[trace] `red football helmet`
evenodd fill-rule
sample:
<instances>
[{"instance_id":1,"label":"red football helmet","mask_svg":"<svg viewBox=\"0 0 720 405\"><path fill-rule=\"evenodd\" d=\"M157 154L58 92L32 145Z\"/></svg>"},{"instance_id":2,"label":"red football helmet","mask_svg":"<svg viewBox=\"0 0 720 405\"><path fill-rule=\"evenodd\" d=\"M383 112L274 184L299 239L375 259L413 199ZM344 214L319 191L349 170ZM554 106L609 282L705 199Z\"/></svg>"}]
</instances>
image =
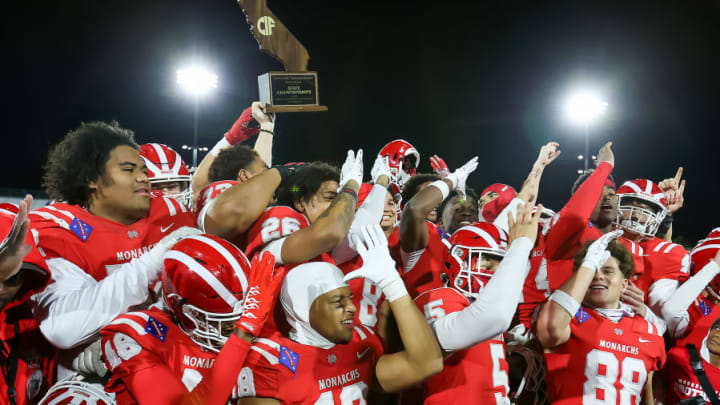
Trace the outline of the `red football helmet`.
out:
<instances>
[{"instance_id":1,"label":"red football helmet","mask_svg":"<svg viewBox=\"0 0 720 405\"><path fill-rule=\"evenodd\" d=\"M691 250L692 271L693 275L698 272L708 263L713 260L720 248L720 227L715 229L704 239L699 241L697 245ZM720 299L720 275L718 275L709 283L707 288L714 294L716 299Z\"/></svg>"},{"instance_id":2,"label":"red football helmet","mask_svg":"<svg viewBox=\"0 0 720 405\"><path fill-rule=\"evenodd\" d=\"M378 156L388 156L388 163L392 175L391 182L396 184L401 191L404 184L411 176L415 175L419 164L420 158L419 152L408 142L402 139L398 139L392 141L384 146L380 151Z\"/></svg>"},{"instance_id":3,"label":"red football helmet","mask_svg":"<svg viewBox=\"0 0 720 405\"><path fill-rule=\"evenodd\" d=\"M656 184L650 180L644 179L637 179L623 183L617 190L618 204L616 220L616 225L630 233L642 235L646 237L653 237L656 233L667 213L667 203L664 194ZM649 209L636 205L641 203L651 208Z\"/></svg>"},{"instance_id":4,"label":"red football helmet","mask_svg":"<svg viewBox=\"0 0 720 405\"><path fill-rule=\"evenodd\" d=\"M82 376L73 375L54 384L47 393L40 401L37 405L116 405L114 395L103 390L102 385L85 382Z\"/></svg>"},{"instance_id":5,"label":"red football helmet","mask_svg":"<svg viewBox=\"0 0 720 405\"><path fill-rule=\"evenodd\" d=\"M189 206L192 199L192 191L190 187L191 176L185 163L179 154L171 148L166 145L157 143L141 144L139 151L140 155L145 159L148 170L148 177L153 188L160 188L162 184L177 182L181 184L181 191L176 194L167 194L166 196L178 199Z\"/></svg>"},{"instance_id":6,"label":"red football helmet","mask_svg":"<svg viewBox=\"0 0 720 405\"><path fill-rule=\"evenodd\" d=\"M196 344L218 353L226 341L236 322L242 315L243 296L248 284L247 277L251 267L249 262L241 250L229 242L215 236L203 234L184 238L173 246L164 256L164 264L161 278L164 300L167 306L175 315L181 327Z\"/></svg>"},{"instance_id":7,"label":"red football helmet","mask_svg":"<svg viewBox=\"0 0 720 405\"><path fill-rule=\"evenodd\" d=\"M508 246L508 235L505 231L491 223L485 222L477 222L462 227L455 231L447 241L452 245L446 252L445 263L451 286L470 298L476 299L495 271L489 271L483 261L489 258L502 259Z\"/></svg>"},{"instance_id":8,"label":"red football helmet","mask_svg":"<svg viewBox=\"0 0 720 405\"><path fill-rule=\"evenodd\" d=\"M480 195L481 213L481 218L488 222L493 222L506 206L516 197L517 193L513 187L502 183L495 183L485 188ZM493 193L493 199L488 202L484 201L489 197L489 193Z\"/></svg>"}]
</instances>

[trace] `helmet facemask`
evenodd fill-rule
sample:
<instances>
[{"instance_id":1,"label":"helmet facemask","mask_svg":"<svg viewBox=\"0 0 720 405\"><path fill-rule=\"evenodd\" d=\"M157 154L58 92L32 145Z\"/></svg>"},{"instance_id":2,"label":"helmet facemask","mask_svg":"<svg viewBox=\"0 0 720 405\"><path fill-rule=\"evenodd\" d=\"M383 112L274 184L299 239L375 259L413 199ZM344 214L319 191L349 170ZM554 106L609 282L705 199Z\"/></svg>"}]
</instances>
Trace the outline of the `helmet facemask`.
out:
<instances>
[{"instance_id":1,"label":"helmet facemask","mask_svg":"<svg viewBox=\"0 0 720 405\"><path fill-rule=\"evenodd\" d=\"M460 270L453 280L453 287L469 298L473 299L477 299L485 285L494 274L494 270L483 269L482 264L483 260L493 259L500 260L504 257L505 251L501 249L482 248L459 245L453 245L450 250L450 255L458 262Z\"/></svg>"},{"instance_id":2,"label":"helmet facemask","mask_svg":"<svg viewBox=\"0 0 720 405\"><path fill-rule=\"evenodd\" d=\"M646 198L638 194L618 194L618 201L616 221L617 226L631 233L641 235L647 237L654 237L667 213L667 209L655 201ZM629 204L633 201L637 201L655 208L655 210Z\"/></svg>"},{"instance_id":3,"label":"helmet facemask","mask_svg":"<svg viewBox=\"0 0 720 405\"><path fill-rule=\"evenodd\" d=\"M203 310L191 304L186 303L182 305L182 309L183 315L189 319L194 325L193 329L185 331L194 342L200 346L207 349L218 353L227 341L242 313L242 303L238 302L235 307L234 311L230 313L216 313Z\"/></svg>"}]
</instances>

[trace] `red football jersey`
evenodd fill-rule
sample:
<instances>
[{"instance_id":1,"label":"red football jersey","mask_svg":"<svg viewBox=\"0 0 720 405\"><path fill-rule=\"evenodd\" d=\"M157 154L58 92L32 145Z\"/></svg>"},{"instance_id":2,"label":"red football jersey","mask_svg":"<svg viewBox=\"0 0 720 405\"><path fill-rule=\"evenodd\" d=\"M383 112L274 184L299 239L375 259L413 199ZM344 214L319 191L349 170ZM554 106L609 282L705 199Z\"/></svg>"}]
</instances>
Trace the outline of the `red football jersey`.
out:
<instances>
[{"instance_id":1,"label":"red football jersey","mask_svg":"<svg viewBox=\"0 0 720 405\"><path fill-rule=\"evenodd\" d=\"M75 264L96 280L101 280L125 263L146 253L162 238L182 226L194 227L196 221L194 213L190 212L183 204L172 198L159 197L151 199L150 208L145 217L130 225L126 225L93 215L80 206L57 203L30 212L31 227L37 231L39 247L47 259L61 257Z\"/></svg>"},{"instance_id":2,"label":"red football jersey","mask_svg":"<svg viewBox=\"0 0 720 405\"><path fill-rule=\"evenodd\" d=\"M277 333L265 338L256 339L247 358L242 374L246 376L239 386L242 397L258 397L275 398L283 404L335 404L339 405L359 403L364 404L374 376L376 362L383 353L381 341L370 328L356 325L352 341L346 345L336 345L328 350L297 343Z\"/></svg>"},{"instance_id":3,"label":"red football jersey","mask_svg":"<svg viewBox=\"0 0 720 405\"><path fill-rule=\"evenodd\" d=\"M689 323L685 331L682 336L676 339L675 346L685 347L686 343L691 343L700 348L711 326L720 316L720 307L715 304L710 300L700 295L696 299L688 308L689 319Z\"/></svg>"},{"instance_id":4,"label":"red football jersey","mask_svg":"<svg viewBox=\"0 0 720 405\"><path fill-rule=\"evenodd\" d=\"M508 367L503 336L500 335L492 339L469 348L455 353L445 359L442 372L432 377L424 383L425 404L449 404L462 403L485 404L501 404L508 403ZM415 300L416 305L423 312L430 323L448 314L462 310L470 305L468 299L453 288L444 287L427 291L419 295Z\"/></svg>"},{"instance_id":5,"label":"red football jersey","mask_svg":"<svg viewBox=\"0 0 720 405\"><path fill-rule=\"evenodd\" d=\"M230 180L224 180L211 183L202 189L199 194L196 206L198 212L204 215L210 202L217 198L222 192L235 185L240 184L239 182ZM200 224L202 220L200 215L198 215L198 223Z\"/></svg>"},{"instance_id":6,"label":"red football jersey","mask_svg":"<svg viewBox=\"0 0 720 405\"><path fill-rule=\"evenodd\" d=\"M682 400L698 396L702 396L708 404L710 402L693 371L690 365L690 357L687 349L684 345L673 348L668 352L667 363L663 371L665 384L667 391L665 404L674 405ZM720 370L707 362L701 359L703 368L706 374L708 379L715 390L716 395L720 396ZM695 345L699 352L700 346Z\"/></svg>"},{"instance_id":7,"label":"red football jersey","mask_svg":"<svg viewBox=\"0 0 720 405\"><path fill-rule=\"evenodd\" d=\"M582 307L570 322L571 335L568 341L556 348L554 352L545 354L547 370L546 377L548 396L553 404L575 404L590 403L623 404L640 404L648 374L660 369L665 360L665 350L663 338L658 335L658 329L640 316L626 317L615 323L603 317L594 310Z\"/></svg>"},{"instance_id":8,"label":"red football jersey","mask_svg":"<svg viewBox=\"0 0 720 405\"><path fill-rule=\"evenodd\" d=\"M521 302L518 304L517 315L518 319L526 328L530 329L532 315L537 307L544 302L550 296L548 277L548 262L545 256L545 247L546 233L542 232L542 228L538 233L535 245L530 255L530 269L523 286ZM552 225L549 222L547 229Z\"/></svg>"},{"instance_id":9,"label":"red football jersey","mask_svg":"<svg viewBox=\"0 0 720 405\"><path fill-rule=\"evenodd\" d=\"M173 320L171 315L156 308L148 310L128 313L117 318L101 330L103 353L103 357L112 375L106 386L106 391L116 393L117 405L136 404L135 396L142 396L147 400L151 397L159 401L179 394L173 390L193 391L203 380L207 383L210 378L232 378L232 384L237 384L243 377L238 371L249 348L249 344L234 357L234 361L241 363L236 366L235 376L228 376L227 373L212 372L213 368L217 368L216 361L219 356L214 352L203 349L191 340ZM152 376L156 387L168 392L158 392L154 389L139 393L140 388L132 386L131 377L135 374L148 369L154 369ZM202 387L203 391L216 389L216 384L208 387ZM237 399L237 386L231 394ZM177 380L181 380L184 387L178 387ZM170 374L162 374L168 370Z\"/></svg>"},{"instance_id":10,"label":"red football jersey","mask_svg":"<svg viewBox=\"0 0 720 405\"><path fill-rule=\"evenodd\" d=\"M432 222L426 221L429 236L428 243L419 258L414 259L404 252L401 252L401 246L396 242L399 237L399 228L395 229L388 240L391 247L391 253L393 257L403 270L401 275L410 296L414 298L423 292L444 286L441 275L444 271L444 252L450 247L447 241L442 237L440 229ZM419 253L417 252L411 253L410 255Z\"/></svg>"},{"instance_id":11,"label":"red football jersey","mask_svg":"<svg viewBox=\"0 0 720 405\"><path fill-rule=\"evenodd\" d=\"M265 210L248 231L247 246L245 252L246 256L250 259L272 241L285 237L298 230L309 226L310 224L307 218L302 214L290 207L286 206L272 206L265 209Z\"/></svg>"},{"instance_id":12,"label":"red football jersey","mask_svg":"<svg viewBox=\"0 0 720 405\"><path fill-rule=\"evenodd\" d=\"M355 319L356 323L369 327L376 331L377 321L377 314L379 306L384 302L385 298L383 294L382 289L370 280L362 277L347 281L353 295L353 303L357 309L357 311ZM349 261L338 265L345 275L357 269L362 266L362 259L359 255Z\"/></svg>"},{"instance_id":13,"label":"red football jersey","mask_svg":"<svg viewBox=\"0 0 720 405\"><path fill-rule=\"evenodd\" d=\"M37 322L31 312L29 300L10 302L0 313L0 363L3 371L0 375L0 404L9 404L6 370L12 357L17 356L17 366L14 384L16 405L36 404L43 396L53 383L56 375L55 360L55 348L48 343L40 332Z\"/></svg>"},{"instance_id":14,"label":"red football jersey","mask_svg":"<svg viewBox=\"0 0 720 405\"><path fill-rule=\"evenodd\" d=\"M681 285L689 276L690 264L691 263L690 256L686 249L680 245L654 237L654 238L641 242L640 245L644 253L644 268L641 275L633 282L646 293L646 303L648 300L647 295L651 285L661 279L677 280ZM662 300L664 302L669 296ZM636 268L636 275L639 273Z\"/></svg>"}]
</instances>

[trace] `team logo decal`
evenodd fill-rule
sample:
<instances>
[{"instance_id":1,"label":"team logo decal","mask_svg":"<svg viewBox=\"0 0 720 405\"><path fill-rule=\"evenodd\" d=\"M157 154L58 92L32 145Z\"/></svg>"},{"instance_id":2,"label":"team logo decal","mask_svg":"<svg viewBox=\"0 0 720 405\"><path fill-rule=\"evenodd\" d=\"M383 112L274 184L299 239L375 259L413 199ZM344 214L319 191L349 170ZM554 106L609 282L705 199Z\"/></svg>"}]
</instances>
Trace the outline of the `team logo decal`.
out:
<instances>
[{"instance_id":1,"label":"team logo decal","mask_svg":"<svg viewBox=\"0 0 720 405\"><path fill-rule=\"evenodd\" d=\"M712 311L708 304L706 302L702 301L701 301L699 305L700 308L703 314L703 316L708 316L711 312Z\"/></svg>"},{"instance_id":2,"label":"team logo decal","mask_svg":"<svg viewBox=\"0 0 720 405\"><path fill-rule=\"evenodd\" d=\"M576 314L576 318L580 324L590 319L590 317L588 313L581 307Z\"/></svg>"},{"instance_id":3,"label":"team logo decal","mask_svg":"<svg viewBox=\"0 0 720 405\"><path fill-rule=\"evenodd\" d=\"M294 373L296 373L299 359L299 355L288 348L284 346L280 346L280 350L279 363L285 366L289 369Z\"/></svg>"},{"instance_id":4,"label":"team logo decal","mask_svg":"<svg viewBox=\"0 0 720 405\"><path fill-rule=\"evenodd\" d=\"M87 241L93 229L90 225L76 217L73 220L70 225L70 230L74 232L83 242Z\"/></svg>"},{"instance_id":5,"label":"team logo decal","mask_svg":"<svg viewBox=\"0 0 720 405\"><path fill-rule=\"evenodd\" d=\"M168 331L168 327L158 320L149 315L145 330L147 333L163 342L165 341Z\"/></svg>"}]
</instances>

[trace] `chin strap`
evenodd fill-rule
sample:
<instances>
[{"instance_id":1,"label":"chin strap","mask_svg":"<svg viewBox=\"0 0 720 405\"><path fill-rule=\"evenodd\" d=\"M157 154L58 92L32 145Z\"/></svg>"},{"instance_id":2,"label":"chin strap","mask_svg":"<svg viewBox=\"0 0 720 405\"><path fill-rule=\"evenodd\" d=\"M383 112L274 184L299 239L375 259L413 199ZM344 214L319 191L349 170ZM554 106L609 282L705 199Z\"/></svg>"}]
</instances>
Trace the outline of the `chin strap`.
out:
<instances>
[{"instance_id":1,"label":"chin strap","mask_svg":"<svg viewBox=\"0 0 720 405\"><path fill-rule=\"evenodd\" d=\"M686 346L688 351L690 360L690 365L702 388L711 404L716 405L720 405L720 401L712 385L709 380L703 367L702 361L695 345L689 342Z\"/></svg>"}]
</instances>

